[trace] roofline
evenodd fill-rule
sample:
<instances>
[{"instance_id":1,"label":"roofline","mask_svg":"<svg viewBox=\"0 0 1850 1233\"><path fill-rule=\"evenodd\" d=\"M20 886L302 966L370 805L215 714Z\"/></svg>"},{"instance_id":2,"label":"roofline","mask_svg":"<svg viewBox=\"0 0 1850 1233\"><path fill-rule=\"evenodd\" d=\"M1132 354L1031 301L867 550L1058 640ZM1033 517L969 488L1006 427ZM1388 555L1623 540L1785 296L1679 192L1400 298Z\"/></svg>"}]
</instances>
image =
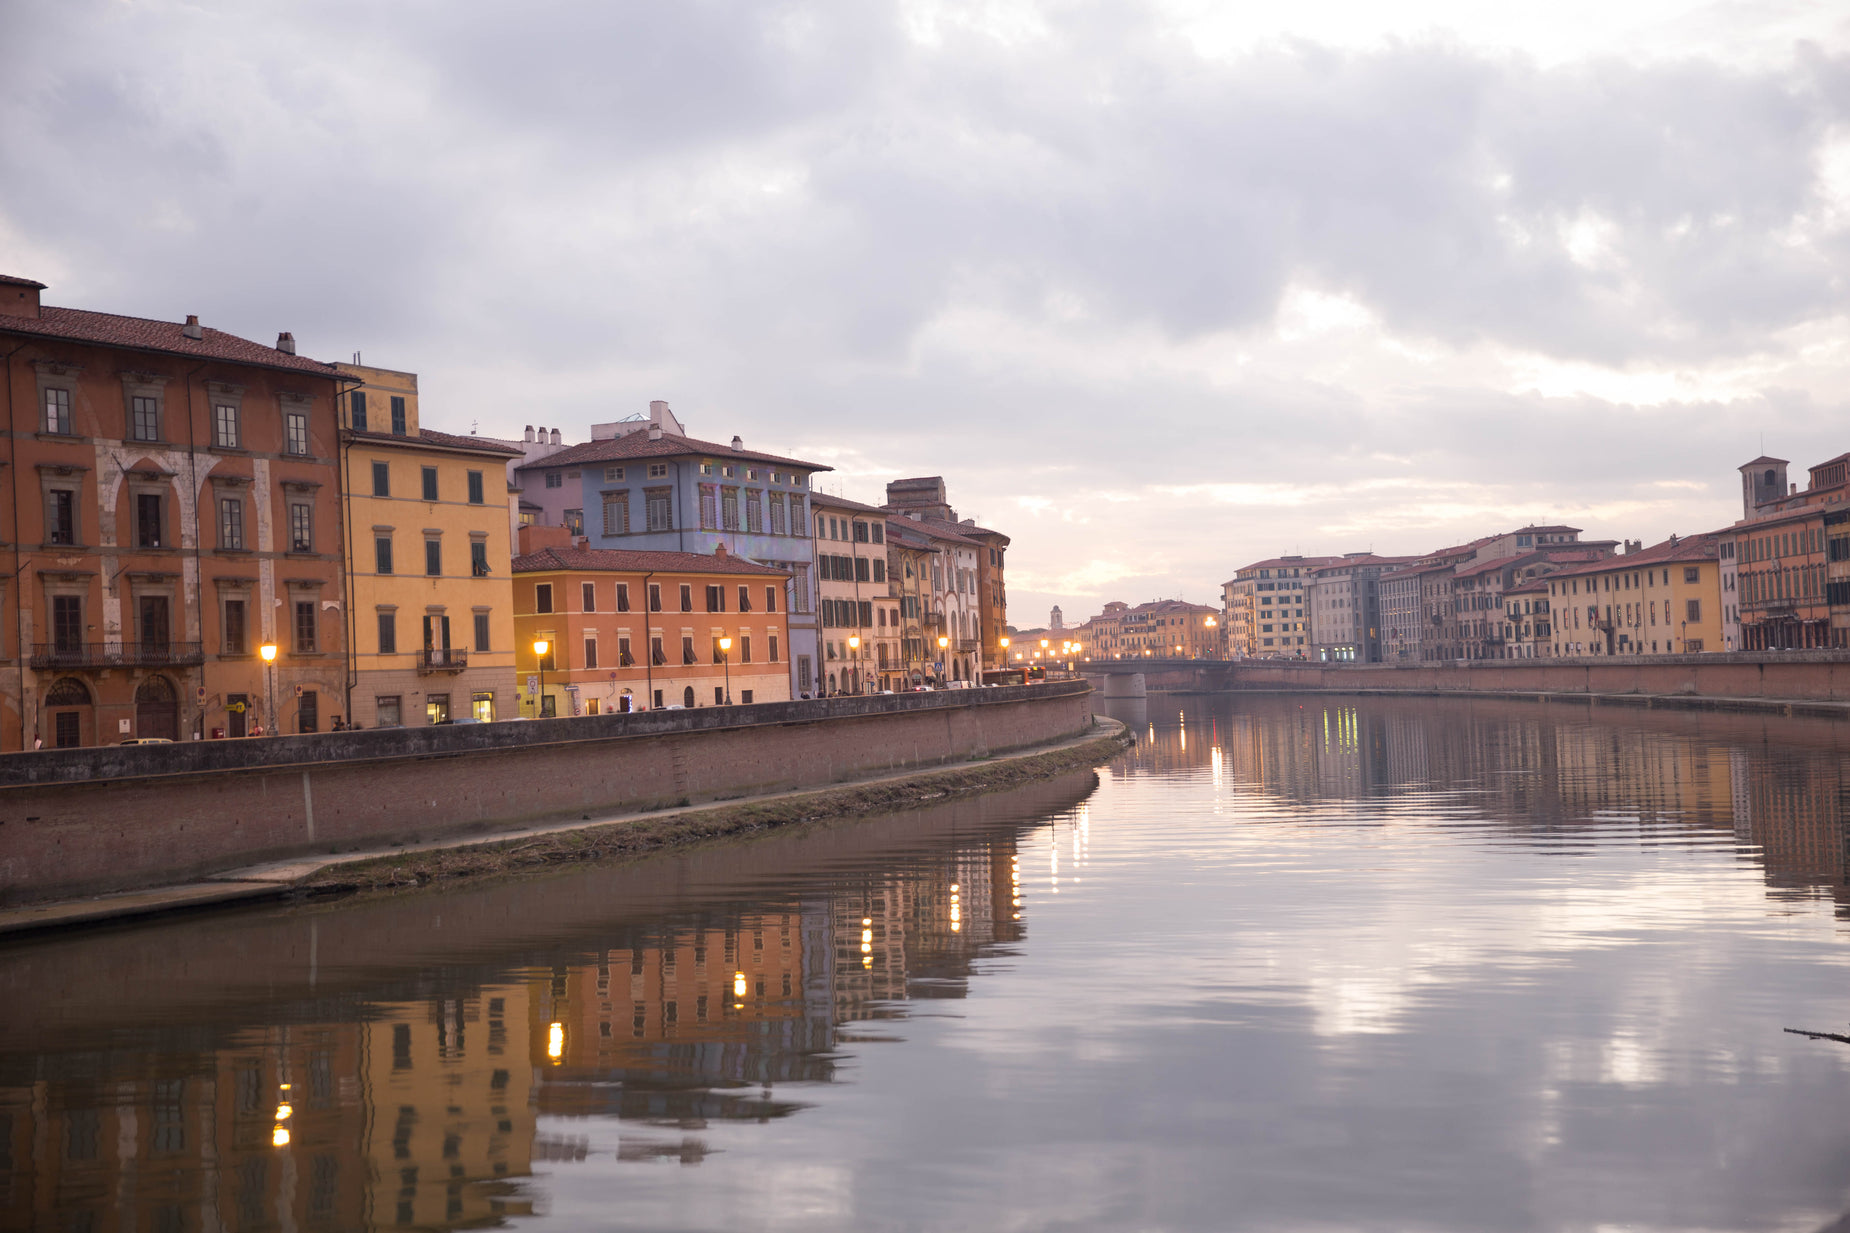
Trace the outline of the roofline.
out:
<instances>
[{"instance_id":1,"label":"roofline","mask_svg":"<svg viewBox=\"0 0 1850 1233\"><path fill-rule=\"evenodd\" d=\"M364 384L359 378L339 371L334 365L307 357L296 357L327 368L325 373L279 363L272 364L257 360L243 360L138 344L100 341L67 334L17 329L6 325L6 317L0 314L0 333L18 337L60 341L76 345L168 356L190 360L286 372L306 377ZM146 321L164 325L175 324L163 320L97 312L101 316L116 316L128 320ZM216 331L260 348L263 344L223 331ZM72 309L77 312L96 312L96 310ZM61 308L65 306L54 305L49 307Z\"/></svg>"},{"instance_id":2,"label":"roofline","mask_svg":"<svg viewBox=\"0 0 1850 1233\"><path fill-rule=\"evenodd\" d=\"M341 440L354 444L375 444L395 448L420 449L489 456L504 460L522 456L518 451L511 452L504 446L485 446L479 449L463 446L428 441L413 437L361 432L348 428L341 428L340 433Z\"/></svg>"}]
</instances>

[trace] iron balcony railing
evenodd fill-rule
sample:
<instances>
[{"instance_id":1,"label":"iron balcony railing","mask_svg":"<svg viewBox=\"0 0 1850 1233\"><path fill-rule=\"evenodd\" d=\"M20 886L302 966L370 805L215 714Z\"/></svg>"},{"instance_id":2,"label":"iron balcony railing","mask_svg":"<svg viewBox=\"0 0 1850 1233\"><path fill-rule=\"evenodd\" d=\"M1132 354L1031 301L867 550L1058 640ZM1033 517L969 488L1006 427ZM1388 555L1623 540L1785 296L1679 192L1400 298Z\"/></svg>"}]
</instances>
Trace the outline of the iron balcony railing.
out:
<instances>
[{"instance_id":1,"label":"iron balcony railing","mask_svg":"<svg viewBox=\"0 0 1850 1233\"><path fill-rule=\"evenodd\" d=\"M419 652L418 669L421 674L462 671L468 667L467 652L459 649L425 648Z\"/></svg>"},{"instance_id":2,"label":"iron balcony railing","mask_svg":"<svg viewBox=\"0 0 1850 1233\"><path fill-rule=\"evenodd\" d=\"M88 669L198 665L204 661L202 642L127 643L119 644L97 643L38 643L33 646L29 664L35 669Z\"/></svg>"}]
</instances>

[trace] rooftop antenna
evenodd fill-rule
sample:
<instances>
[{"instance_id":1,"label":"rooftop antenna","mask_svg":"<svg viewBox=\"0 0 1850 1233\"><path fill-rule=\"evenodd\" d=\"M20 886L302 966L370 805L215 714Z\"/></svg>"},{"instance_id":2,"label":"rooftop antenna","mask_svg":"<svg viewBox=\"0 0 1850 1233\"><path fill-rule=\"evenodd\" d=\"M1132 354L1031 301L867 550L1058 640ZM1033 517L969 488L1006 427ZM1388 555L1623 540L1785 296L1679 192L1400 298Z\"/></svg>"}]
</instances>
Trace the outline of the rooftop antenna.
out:
<instances>
[{"instance_id":1,"label":"rooftop antenna","mask_svg":"<svg viewBox=\"0 0 1850 1233\"><path fill-rule=\"evenodd\" d=\"M353 364L357 366L361 365L361 352L357 350L353 354Z\"/></svg>"}]
</instances>

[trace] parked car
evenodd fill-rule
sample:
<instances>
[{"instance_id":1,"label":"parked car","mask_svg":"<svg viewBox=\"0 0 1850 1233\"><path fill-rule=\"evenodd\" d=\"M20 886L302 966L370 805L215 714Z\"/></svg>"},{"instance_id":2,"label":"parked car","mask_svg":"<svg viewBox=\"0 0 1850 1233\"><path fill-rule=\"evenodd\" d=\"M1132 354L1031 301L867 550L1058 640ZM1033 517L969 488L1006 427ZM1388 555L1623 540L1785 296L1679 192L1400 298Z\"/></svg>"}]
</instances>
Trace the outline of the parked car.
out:
<instances>
[{"instance_id":1,"label":"parked car","mask_svg":"<svg viewBox=\"0 0 1850 1233\"><path fill-rule=\"evenodd\" d=\"M168 738L132 738L119 743L125 746L170 744L175 742Z\"/></svg>"}]
</instances>

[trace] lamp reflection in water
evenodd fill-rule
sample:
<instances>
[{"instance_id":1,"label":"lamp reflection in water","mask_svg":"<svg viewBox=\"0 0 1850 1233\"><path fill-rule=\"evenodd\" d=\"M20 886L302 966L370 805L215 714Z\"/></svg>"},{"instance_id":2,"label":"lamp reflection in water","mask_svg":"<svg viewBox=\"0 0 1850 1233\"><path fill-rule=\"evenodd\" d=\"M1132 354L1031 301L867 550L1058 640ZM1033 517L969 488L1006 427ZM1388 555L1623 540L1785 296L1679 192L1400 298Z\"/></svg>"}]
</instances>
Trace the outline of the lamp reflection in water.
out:
<instances>
[{"instance_id":1,"label":"lamp reflection in water","mask_svg":"<svg viewBox=\"0 0 1850 1233\"><path fill-rule=\"evenodd\" d=\"M559 1064L563 1058L565 1040L564 1025L560 1022L553 1022L548 1025L547 1055L553 1064Z\"/></svg>"}]
</instances>

